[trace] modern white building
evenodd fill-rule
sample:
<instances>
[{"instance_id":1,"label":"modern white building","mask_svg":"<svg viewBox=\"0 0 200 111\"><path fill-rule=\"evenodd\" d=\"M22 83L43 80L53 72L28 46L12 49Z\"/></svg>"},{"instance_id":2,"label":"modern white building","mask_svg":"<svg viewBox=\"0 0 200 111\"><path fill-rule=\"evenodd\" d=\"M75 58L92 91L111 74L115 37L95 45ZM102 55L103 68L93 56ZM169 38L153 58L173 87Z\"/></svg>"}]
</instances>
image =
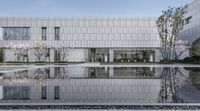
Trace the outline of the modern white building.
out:
<instances>
[{"instance_id":1,"label":"modern white building","mask_svg":"<svg viewBox=\"0 0 200 111\"><path fill-rule=\"evenodd\" d=\"M158 62L160 59L159 49L160 47L160 40L156 25L157 17L0 17L0 47L3 48L3 59L5 62L12 61L16 61L13 52L10 48L10 44L28 44L28 46L34 48L38 42L45 43L49 49L50 61L52 62L56 61L60 61L61 58L57 48L65 47L69 48L68 52L68 56L62 61L77 62ZM29 50L28 54L28 58L30 62L34 62L37 58ZM43 56L42 60L46 59Z\"/></svg>"},{"instance_id":2,"label":"modern white building","mask_svg":"<svg viewBox=\"0 0 200 111\"><path fill-rule=\"evenodd\" d=\"M157 17L0 17L0 46L1 50L0 59L5 62L12 61L16 61L16 58L13 53L13 50L10 49L10 44L20 45L27 45L31 48L35 48L37 45L37 43L42 43L46 44L49 50L48 53L48 61L53 62L61 61L76 62L159 62L161 58L161 55L159 50L160 46L160 40L156 24ZM179 39L190 43L190 44L200 36L200 29L199 31L200 23L200 1L196 0L189 4L187 11L183 21L184 27L179 34ZM68 48L67 55L63 61L58 49L63 47ZM33 62L37 60L32 51L28 51L27 58L29 62ZM46 57L42 56L41 61L45 61Z\"/></svg>"}]
</instances>

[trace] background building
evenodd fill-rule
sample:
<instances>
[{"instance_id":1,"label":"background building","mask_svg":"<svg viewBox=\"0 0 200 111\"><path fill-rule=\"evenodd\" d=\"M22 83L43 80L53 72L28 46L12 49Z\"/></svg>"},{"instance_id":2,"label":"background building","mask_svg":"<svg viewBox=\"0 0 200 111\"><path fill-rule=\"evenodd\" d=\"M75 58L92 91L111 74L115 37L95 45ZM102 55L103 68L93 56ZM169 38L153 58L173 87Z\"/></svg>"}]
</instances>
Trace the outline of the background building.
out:
<instances>
[{"instance_id":1,"label":"background building","mask_svg":"<svg viewBox=\"0 0 200 111\"><path fill-rule=\"evenodd\" d=\"M193 42L198 38L200 37L200 29L199 31L200 25L200 1L198 0L193 1L191 4L188 5L187 13L185 14L183 23L184 25L183 29L180 33L179 35L179 39L186 41L188 41L190 44L191 46L192 42Z\"/></svg>"}]
</instances>

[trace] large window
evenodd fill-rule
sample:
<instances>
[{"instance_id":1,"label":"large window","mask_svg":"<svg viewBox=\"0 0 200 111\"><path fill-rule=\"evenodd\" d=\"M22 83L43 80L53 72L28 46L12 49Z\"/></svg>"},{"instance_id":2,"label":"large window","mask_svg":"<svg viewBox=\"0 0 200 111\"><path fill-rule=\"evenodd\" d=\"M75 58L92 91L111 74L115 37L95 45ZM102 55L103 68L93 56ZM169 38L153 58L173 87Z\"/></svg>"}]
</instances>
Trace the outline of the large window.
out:
<instances>
[{"instance_id":1,"label":"large window","mask_svg":"<svg viewBox=\"0 0 200 111\"><path fill-rule=\"evenodd\" d=\"M189 24L191 22L192 16L189 17L185 19L185 24Z\"/></svg>"},{"instance_id":2,"label":"large window","mask_svg":"<svg viewBox=\"0 0 200 111\"><path fill-rule=\"evenodd\" d=\"M30 28L26 27L4 27L3 30L3 40L30 40Z\"/></svg>"},{"instance_id":3,"label":"large window","mask_svg":"<svg viewBox=\"0 0 200 111\"><path fill-rule=\"evenodd\" d=\"M59 27L55 27L54 29L55 35L55 40L59 40L60 39L59 36Z\"/></svg>"},{"instance_id":4,"label":"large window","mask_svg":"<svg viewBox=\"0 0 200 111\"><path fill-rule=\"evenodd\" d=\"M154 61L155 57L155 51L153 50L115 50L114 53L114 62L154 62L155 60Z\"/></svg>"}]
</instances>

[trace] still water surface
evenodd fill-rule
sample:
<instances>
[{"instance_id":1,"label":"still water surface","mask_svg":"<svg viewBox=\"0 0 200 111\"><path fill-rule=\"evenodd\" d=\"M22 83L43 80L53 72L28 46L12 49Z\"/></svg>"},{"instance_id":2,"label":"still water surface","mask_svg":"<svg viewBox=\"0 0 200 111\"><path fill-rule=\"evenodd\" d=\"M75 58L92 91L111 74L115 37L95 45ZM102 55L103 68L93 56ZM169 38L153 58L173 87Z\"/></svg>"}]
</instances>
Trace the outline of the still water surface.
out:
<instances>
[{"instance_id":1,"label":"still water surface","mask_svg":"<svg viewBox=\"0 0 200 111\"><path fill-rule=\"evenodd\" d=\"M140 104L173 103L200 103L200 68L166 67L81 67L69 66L63 67L46 67L3 73L0 74L0 103L60 103L97 104Z\"/></svg>"}]
</instances>

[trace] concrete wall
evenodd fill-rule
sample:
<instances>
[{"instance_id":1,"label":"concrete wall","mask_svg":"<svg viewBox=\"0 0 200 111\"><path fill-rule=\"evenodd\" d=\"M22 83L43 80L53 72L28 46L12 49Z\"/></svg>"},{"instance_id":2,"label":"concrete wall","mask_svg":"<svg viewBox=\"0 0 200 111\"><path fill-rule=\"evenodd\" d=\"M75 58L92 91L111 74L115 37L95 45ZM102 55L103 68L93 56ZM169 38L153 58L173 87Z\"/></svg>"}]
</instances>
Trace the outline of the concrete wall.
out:
<instances>
[{"instance_id":1,"label":"concrete wall","mask_svg":"<svg viewBox=\"0 0 200 111\"><path fill-rule=\"evenodd\" d=\"M88 54L88 49L70 49L68 53L69 53L66 59L67 61L72 62L88 62L89 57L88 59L89 55Z\"/></svg>"},{"instance_id":2,"label":"concrete wall","mask_svg":"<svg viewBox=\"0 0 200 111\"><path fill-rule=\"evenodd\" d=\"M65 61L72 62L88 62L88 49L69 49L67 53L68 54L65 59ZM13 50L9 49L4 49L5 56L4 61L6 62L11 61L15 61L15 58ZM29 51L28 58L29 58L29 62L33 62L38 61L36 56L34 55L34 51ZM50 61L53 62L54 62L55 58L55 49L51 49L50 52ZM41 61L45 61L45 57L43 56L42 55ZM46 58L47 63L49 60L49 58ZM28 59L25 59L25 63L26 61ZM22 60L23 59L19 60L22 61Z\"/></svg>"}]
</instances>

